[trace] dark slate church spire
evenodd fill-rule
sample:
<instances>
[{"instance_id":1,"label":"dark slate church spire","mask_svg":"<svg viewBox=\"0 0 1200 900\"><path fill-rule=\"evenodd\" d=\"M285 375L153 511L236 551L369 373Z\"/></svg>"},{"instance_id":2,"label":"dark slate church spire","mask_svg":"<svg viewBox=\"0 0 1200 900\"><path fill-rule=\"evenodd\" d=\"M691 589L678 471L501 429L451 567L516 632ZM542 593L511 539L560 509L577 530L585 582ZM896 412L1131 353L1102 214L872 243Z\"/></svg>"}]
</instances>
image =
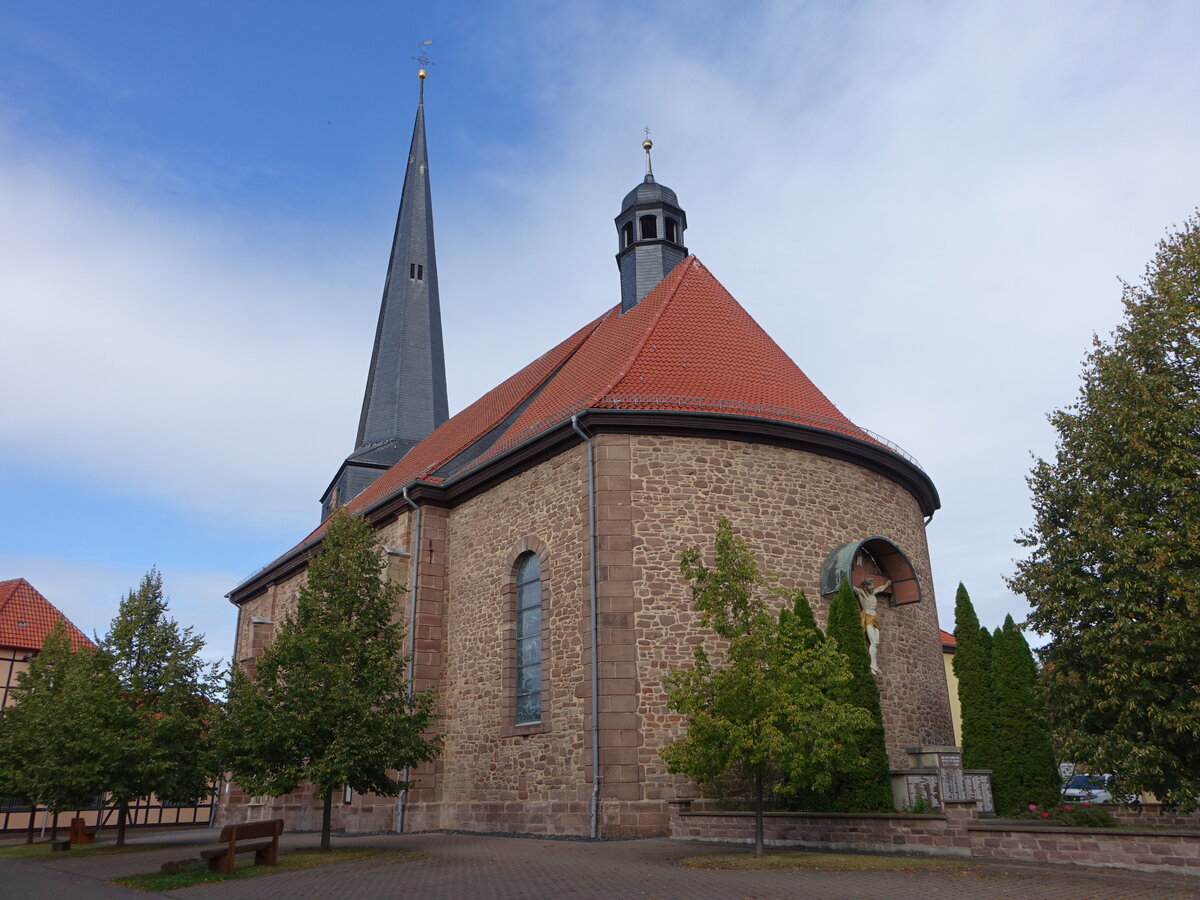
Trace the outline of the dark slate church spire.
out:
<instances>
[{"instance_id":1,"label":"dark slate church spire","mask_svg":"<svg viewBox=\"0 0 1200 900\"><path fill-rule=\"evenodd\" d=\"M683 233L686 228L686 215L679 205L674 191L654 181L650 155L652 144L648 137L642 144L646 154L646 173L642 183L624 197L620 214L615 219L620 249L616 257L621 279L622 312L626 312L642 300L680 262L689 254L683 243Z\"/></svg>"},{"instance_id":2,"label":"dark slate church spire","mask_svg":"<svg viewBox=\"0 0 1200 900\"><path fill-rule=\"evenodd\" d=\"M405 177L355 447L322 496L322 519L358 494L449 417L424 119L423 94L426 71L419 71L420 93Z\"/></svg>"}]
</instances>

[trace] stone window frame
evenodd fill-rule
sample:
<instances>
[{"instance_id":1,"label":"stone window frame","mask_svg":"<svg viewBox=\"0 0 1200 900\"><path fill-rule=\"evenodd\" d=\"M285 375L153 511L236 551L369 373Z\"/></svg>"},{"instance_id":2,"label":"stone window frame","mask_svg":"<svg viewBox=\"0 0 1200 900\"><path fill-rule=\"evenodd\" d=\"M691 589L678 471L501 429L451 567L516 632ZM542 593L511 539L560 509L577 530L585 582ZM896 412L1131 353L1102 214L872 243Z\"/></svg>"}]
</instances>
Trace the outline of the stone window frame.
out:
<instances>
[{"instance_id":1,"label":"stone window frame","mask_svg":"<svg viewBox=\"0 0 1200 900\"><path fill-rule=\"evenodd\" d=\"M504 627L500 660L501 667L502 709L501 735L507 737L544 733L551 730L552 701L546 656L543 652L541 672L541 716L540 721L520 724L516 723L517 619L517 571L521 558L530 552L537 557L541 567L542 601L542 628L543 650L546 646L547 610L549 606L547 586L550 554L546 543L535 536L526 536L512 547L505 560L505 573L501 590L501 599Z\"/></svg>"}]
</instances>

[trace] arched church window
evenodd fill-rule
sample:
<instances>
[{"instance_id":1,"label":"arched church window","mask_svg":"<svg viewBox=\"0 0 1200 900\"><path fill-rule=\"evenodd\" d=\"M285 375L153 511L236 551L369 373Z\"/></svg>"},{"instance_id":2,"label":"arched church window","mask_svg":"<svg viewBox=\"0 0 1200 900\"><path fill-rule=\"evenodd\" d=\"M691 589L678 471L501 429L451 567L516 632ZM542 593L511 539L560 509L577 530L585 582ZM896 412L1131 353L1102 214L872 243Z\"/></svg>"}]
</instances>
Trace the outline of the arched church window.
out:
<instances>
[{"instance_id":1,"label":"arched church window","mask_svg":"<svg viewBox=\"0 0 1200 900\"><path fill-rule=\"evenodd\" d=\"M541 660L542 654L541 631L542 598L541 587L541 562L533 552L527 552L518 559L516 577L516 725L531 723L541 720Z\"/></svg>"},{"instance_id":2,"label":"arched church window","mask_svg":"<svg viewBox=\"0 0 1200 900\"><path fill-rule=\"evenodd\" d=\"M667 241L674 243L678 243L678 224L677 220L671 217L665 217L665 237Z\"/></svg>"},{"instance_id":3,"label":"arched church window","mask_svg":"<svg viewBox=\"0 0 1200 900\"><path fill-rule=\"evenodd\" d=\"M622 249L630 246L634 241L633 223L631 221L624 224L622 228Z\"/></svg>"},{"instance_id":4,"label":"arched church window","mask_svg":"<svg viewBox=\"0 0 1200 900\"><path fill-rule=\"evenodd\" d=\"M640 221L641 239L645 240L650 239L655 239L658 237L657 228L657 218L653 215L645 215L640 217Z\"/></svg>"}]
</instances>

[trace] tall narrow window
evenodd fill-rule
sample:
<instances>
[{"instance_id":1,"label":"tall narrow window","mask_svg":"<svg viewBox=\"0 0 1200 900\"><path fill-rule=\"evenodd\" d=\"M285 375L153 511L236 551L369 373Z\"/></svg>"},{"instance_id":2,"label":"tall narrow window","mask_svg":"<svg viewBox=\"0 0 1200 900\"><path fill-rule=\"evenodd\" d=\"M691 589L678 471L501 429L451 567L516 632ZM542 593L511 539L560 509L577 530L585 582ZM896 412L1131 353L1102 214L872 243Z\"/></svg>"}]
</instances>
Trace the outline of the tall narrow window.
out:
<instances>
[{"instance_id":1,"label":"tall narrow window","mask_svg":"<svg viewBox=\"0 0 1200 900\"><path fill-rule=\"evenodd\" d=\"M626 222L622 228L622 248L630 246L633 242L633 226L632 222Z\"/></svg>"},{"instance_id":2,"label":"tall narrow window","mask_svg":"<svg viewBox=\"0 0 1200 900\"><path fill-rule=\"evenodd\" d=\"M665 237L667 241L674 243L678 243L678 223L674 218L668 217L665 220Z\"/></svg>"},{"instance_id":3,"label":"tall narrow window","mask_svg":"<svg viewBox=\"0 0 1200 900\"><path fill-rule=\"evenodd\" d=\"M653 215L645 215L640 217L641 240L657 239L657 218Z\"/></svg>"},{"instance_id":4,"label":"tall narrow window","mask_svg":"<svg viewBox=\"0 0 1200 900\"><path fill-rule=\"evenodd\" d=\"M541 615L542 611L541 588L541 566L538 557L532 553L527 553L518 561L516 592L516 629L517 647L516 670L516 725L540 721L541 716Z\"/></svg>"}]
</instances>

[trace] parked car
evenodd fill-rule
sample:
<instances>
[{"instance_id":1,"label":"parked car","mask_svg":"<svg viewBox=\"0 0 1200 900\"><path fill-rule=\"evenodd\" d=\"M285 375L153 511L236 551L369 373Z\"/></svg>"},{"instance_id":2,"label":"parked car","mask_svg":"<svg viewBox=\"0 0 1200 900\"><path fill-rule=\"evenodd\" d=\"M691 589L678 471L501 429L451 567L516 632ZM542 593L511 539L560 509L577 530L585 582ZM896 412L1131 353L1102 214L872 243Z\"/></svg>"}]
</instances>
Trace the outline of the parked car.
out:
<instances>
[{"instance_id":1,"label":"parked car","mask_svg":"<svg viewBox=\"0 0 1200 900\"><path fill-rule=\"evenodd\" d=\"M1110 787L1114 776L1106 775L1076 774L1065 783L1062 792L1065 801L1076 802L1110 803L1114 799Z\"/></svg>"},{"instance_id":2,"label":"parked car","mask_svg":"<svg viewBox=\"0 0 1200 900\"><path fill-rule=\"evenodd\" d=\"M1065 802L1114 803L1135 804L1140 801L1138 795L1119 795L1113 774L1096 775L1086 774L1075 774L1064 785L1062 793Z\"/></svg>"}]
</instances>

